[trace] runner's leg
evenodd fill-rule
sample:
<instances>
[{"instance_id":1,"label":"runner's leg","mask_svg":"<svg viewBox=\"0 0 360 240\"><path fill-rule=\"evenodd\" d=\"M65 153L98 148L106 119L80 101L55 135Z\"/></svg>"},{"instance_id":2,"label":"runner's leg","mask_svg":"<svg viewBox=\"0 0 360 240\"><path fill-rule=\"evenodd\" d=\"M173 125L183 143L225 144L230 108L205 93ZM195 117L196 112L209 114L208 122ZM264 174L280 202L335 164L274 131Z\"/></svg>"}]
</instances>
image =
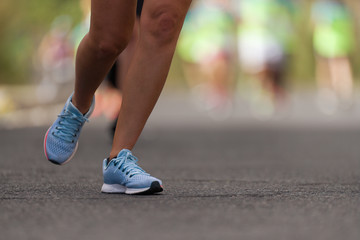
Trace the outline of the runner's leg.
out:
<instances>
[{"instance_id":1,"label":"runner's leg","mask_svg":"<svg viewBox=\"0 0 360 240\"><path fill-rule=\"evenodd\" d=\"M92 0L91 5L91 23L89 32L82 41L78 49L76 60L76 78L74 95L72 99L74 105L83 113L87 112L90 106L94 94L99 85L103 80L113 64L117 56L123 51L131 37L135 18L136 1L120 0Z\"/></svg>"},{"instance_id":2,"label":"runner's leg","mask_svg":"<svg viewBox=\"0 0 360 240\"><path fill-rule=\"evenodd\" d=\"M114 137L110 158L114 157L124 148L131 150L135 144L160 94L166 79L174 52L179 34L187 11L192 0L145 0L143 10L140 22L140 39L131 64L129 68L127 76L124 80L123 87L123 100Z\"/></svg>"}]
</instances>

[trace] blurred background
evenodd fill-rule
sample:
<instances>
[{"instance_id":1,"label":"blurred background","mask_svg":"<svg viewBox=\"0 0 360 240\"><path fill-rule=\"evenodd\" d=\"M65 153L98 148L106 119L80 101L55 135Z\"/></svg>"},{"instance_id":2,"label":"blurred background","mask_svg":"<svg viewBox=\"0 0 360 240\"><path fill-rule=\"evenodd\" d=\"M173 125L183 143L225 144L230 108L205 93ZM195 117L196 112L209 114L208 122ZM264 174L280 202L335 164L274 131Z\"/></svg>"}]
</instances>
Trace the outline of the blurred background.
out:
<instances>
[{"instance_id":1,"label":"blurred background","mask_svg":"<svg viewBox=\"0 0 360 240\"><path fill-rule=\"evenodd\" d=\"M360 1L350 0L194 0L185 22L179 41L163 96L167 101L160 101L155 111L163 111L168 118L176 120L180 116L192 116L191 121L232 121L247 120L270 121L275 119L300 120L359 119L360 113L359 85L360 71ZM46 125L53 120L72 90L74 81L74 58L78 44L87 31L89 24L89 1L55 0L51 1L39 0L28 1L22 0L1 0L0 8L0 127L5 128L39 125ZM113 121L121 104L121 88L105 83L97 93L98 107L93 116ZM158 120L164 116L159 112Z\"/></svg>"}]
</instances>

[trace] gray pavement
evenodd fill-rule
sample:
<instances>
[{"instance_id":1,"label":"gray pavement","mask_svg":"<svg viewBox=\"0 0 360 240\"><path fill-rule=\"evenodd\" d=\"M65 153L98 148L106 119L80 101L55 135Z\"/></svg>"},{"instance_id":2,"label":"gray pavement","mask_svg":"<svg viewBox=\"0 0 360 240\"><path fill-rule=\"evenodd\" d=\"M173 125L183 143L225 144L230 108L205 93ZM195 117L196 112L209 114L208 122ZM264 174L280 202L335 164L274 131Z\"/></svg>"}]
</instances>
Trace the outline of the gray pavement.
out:
<instances>
[{"instance_id":1,"label":"gray pavement","mask_svg":"<svg viewBox=\"0 0 360 240\"><path fill-rule=\"evenodd\" d=\"M94 122L85 127L77 155L69 164L60 167L48 163L43 156L42 143L46 127L34 127L0 131L0 239L175 239L314 239L321 240L360 239L360 127L344 124L319 126L259 123L246 123L190 125L172 127L156 125L153 118L145 130L134 152L141 160L141 166L164 181L165 191L161 194L150 196L134 196L101 194L101 162L110 148L110 139L105 125Z\"/></svg>"}]
</instances>

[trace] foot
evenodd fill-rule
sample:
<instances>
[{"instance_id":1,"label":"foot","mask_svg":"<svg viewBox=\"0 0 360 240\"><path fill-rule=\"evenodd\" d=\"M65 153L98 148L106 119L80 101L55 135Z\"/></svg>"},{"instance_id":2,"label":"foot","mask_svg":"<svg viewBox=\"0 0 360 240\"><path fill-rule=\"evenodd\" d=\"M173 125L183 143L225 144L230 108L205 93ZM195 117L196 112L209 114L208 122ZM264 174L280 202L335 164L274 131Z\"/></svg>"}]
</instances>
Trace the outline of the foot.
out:
<instances>
[{"instance_id":1,"label":"foot","mask_svg":"<svg viewBox=\"0 0 360 240\"><path fill-rule=\"evenodd\" d=\"M103 169L104 183L102 187L101 192L106 193L114 193L137 194L152 194L163 191L162 184L161 180L158 179L151 176L147 173L139 166L137 164L137 158L131 154L131 150L123 149L116 158L113 158L109 163L107 158L103 162Z\"/></svg>"},{"instance_id":2,"label":"foot","mask_svg":"<svg viewBox=\"0 0 360 240\"><path fill-rule=\"evenodd\" d=\"M56 120L53 124L48 130L45 135L44 142L44 150L46 158L51 162L55 164L60 165L64 164L71 160L75 153L77 149L78 145L78 139L82 128L84 124L90 116L94 108L95 103L94 99L90 108L86 114L82 114L71 102L72 96L70 96L67 101L62 111Z\"/></svg>"}]
</instances>

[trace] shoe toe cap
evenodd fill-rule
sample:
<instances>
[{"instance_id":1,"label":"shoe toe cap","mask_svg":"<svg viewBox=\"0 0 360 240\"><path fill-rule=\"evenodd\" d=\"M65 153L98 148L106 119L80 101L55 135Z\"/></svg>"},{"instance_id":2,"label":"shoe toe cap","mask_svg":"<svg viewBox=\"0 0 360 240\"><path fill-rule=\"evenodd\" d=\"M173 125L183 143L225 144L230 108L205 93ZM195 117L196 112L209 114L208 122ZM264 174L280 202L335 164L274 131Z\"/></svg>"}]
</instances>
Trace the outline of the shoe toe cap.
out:
<instances>
[{"instance_id":1,"label":"shoe toe cap","mask_svg":"<svg viewBox=\"0 0 360 240\"><path fill-rule=\"evenodd\" d=\"M66 161L72 156L76 146L76 144L71 144L64 142L59 141L58 139L54 137L50 134L47 135L44 145L44 148L45 154L48 160L56 164L60 165Z\"/></svg>"},{"instance_id":2,"label":"shoe toe cap","mask_svg":"<svg viewBox=\"0 0 360 240\"><path fill-rule=\"evenodd\" d=\"M145 188L150 187L153 182L159 182L160 185L162 185L162 181L154 177L150 176L147 176L137 175L129 179L128 183L125 185L129 188Z\"/></svg>"}]
</instances>

